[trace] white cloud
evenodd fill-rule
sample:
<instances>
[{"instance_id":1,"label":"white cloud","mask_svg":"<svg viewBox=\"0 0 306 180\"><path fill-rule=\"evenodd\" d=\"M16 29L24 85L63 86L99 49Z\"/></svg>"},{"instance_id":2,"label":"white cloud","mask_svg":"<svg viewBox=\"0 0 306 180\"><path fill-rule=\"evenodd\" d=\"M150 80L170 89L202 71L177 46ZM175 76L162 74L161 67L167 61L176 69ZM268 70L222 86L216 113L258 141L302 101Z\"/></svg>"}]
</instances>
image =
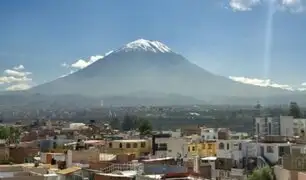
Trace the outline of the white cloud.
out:
<instances>
[{"instance_id":1,"label":"white cloud","mask_svg":"<svg viewBox=\"0 0 306 180\"><path fill-rule=\"evenodd\" d=\"M229 7L234 11L249 11L253 9L254 7L265 4L270 1L271 2L275 5L275 7L279 9L279 10L293 12L295 13L304 11L305 10L305 6L306 0L229 0Z\"/></svg>"},{"instance_id":2,"label":"white cloud","mask_svg":"<svg viewBox=\"0 0 306 180\"><path fill-rule=\"evenodd\" d=\"M8 69L4 71L5 74L9 76L18 77L25 77L33 73L29 72L23 72L15 70Z\"/></svg>"},{"instance_id":3,"label":"white cloud","mask_svg":"<svg viewBox=\"0 0 306 180\"><path fill-rule=\"evenodd\" d=\"M32 87L28 84L14 84L16 85L12 85L6 88L7 91L18 91L30 89Z\"/></svg>"},{"instance_id":4,"label":"white cloud","mask_svg":"<svg viewBox=\"0 0 306 180\"><path fill-rule=\"evenodd\" d=\"M232 80L246 84L255 85L255 86L268 87L280 88L281 89L293 91L295 89L289 85L284 84L280 84L272 82L270 79L262 79L252 78L242 77L238 77L230 76L229 78Z\"/></svg>"},{"instance_id":5,"label":"white cloud","mask_svg":"<svg viewBox=\"0 0 306 180\"><path fill-rule=\"evenodd\" d=\"M28 89L32 86L29 84L32 84L32 78L28 77L33 73L22 71L26 69L25 68L23 65L19 65L12 68L13 69L8 69L4 70L3 75L4 76L0 76L0 85L6 85L6 90L10 91L19 90L23 90Z\"/></svg>"},{"instance_id":6,"label":"white cloud","mask_svg":"<svg viewBox=\"0 0 306 180\"><path fill-rule=\"evenodd\" d=\"M27 77L21 77L5 76L0 76L0 84L8 83L11 84L9 83L21 82L25 82L32 81L32 79Z\"/></svg>"},{"instance_id":7,"label":"white cloud","mask_svg":"<svg viewBox=\"0 0 306 180\"><path fill-rule=\"evenodd\" d=\"M18 71L23 70L26 68L22 65L18 65L18 66L13 67L13 69Z\"/></svg>"},{"instance_id":8,"label":"white cloud","mask_svg":"<svg viewBox=\"0 0 306 180\"><path fill-rule=\"evenodd\" d=\"M260 2L260 0L230 0L229 5L234 11L248 11L253 9L251 8L259 4Z\"/></svg>"},{"instance_id":9,"label":"white cloud","mask_svg":"<svg viewBox=\"0 0 306 180\"><path fill-rule=\"evenodd\" d=\"M285 11L289 11L295 13L302 12L303 10L304 12L305 6L306 1L304 0L277 0L280 1L278 5L279 9Z\"/></svg>"},{"instance_id":10,"label":"white cloud","mask_svg":"<svg viewBox=\"0 0 306 180\"><path fill-rule=\"evenodd\" d=\"M82 69L90 65L98 60L103 58L105 56L97 55L96 56L92 56L87 60L80 59L70 65L69 65L66 63L62 63L61 66L64 67L68 68L69 67L77 69ZM110 51L109 55L111 53Z\"/></svg>"},{"instance_id":11,"label":"white cloud","mask_svg":"<svg viewBox=\"0 0 306 180\"><path fill-rule=\"evenodd\" d=\"M89 64L90 63L84 60L81 59L77 61L71 65L71 67L79 69L82 69L88 66Z\"/></svg>"},{"instance_id":12,"label":"white cloud","mask_svg":"<svg viewBox=\"0 0 306 180\"><path fill-rule=\"evenodd\" d=\"M301 83L301 86L306 86L306 82L302 82L304 83Z\"/></svg>"},{"instance_id":13,"label":"white cloud","mask_svg":"<svg viewBox=\"0 0 306 180\"><path fill-rule=\"evenodd\" d=\"M296 89L299 91L306 91L306 88L304 87Z\"/></svg>"}]
</instances>

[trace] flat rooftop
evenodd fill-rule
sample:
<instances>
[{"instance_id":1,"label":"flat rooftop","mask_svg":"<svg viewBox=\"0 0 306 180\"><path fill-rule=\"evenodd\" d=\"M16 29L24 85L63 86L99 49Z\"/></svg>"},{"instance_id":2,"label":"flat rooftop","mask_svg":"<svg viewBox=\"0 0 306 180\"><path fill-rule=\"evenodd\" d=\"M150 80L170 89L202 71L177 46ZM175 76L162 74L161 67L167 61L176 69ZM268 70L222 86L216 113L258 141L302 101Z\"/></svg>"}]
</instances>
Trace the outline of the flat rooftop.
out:
<instances>
[{"instance_id":1,"label":"flat rooftop","mask_svg":"<svg viewBox=\"0 0 306 180\"><path fill-rule=\"evenodd\" d=\"M147 142L147 140L143 139L124 139L122 140L114 140L111 142L119 142L126 143L141 142Z\"/></svg>"}]
</instances>

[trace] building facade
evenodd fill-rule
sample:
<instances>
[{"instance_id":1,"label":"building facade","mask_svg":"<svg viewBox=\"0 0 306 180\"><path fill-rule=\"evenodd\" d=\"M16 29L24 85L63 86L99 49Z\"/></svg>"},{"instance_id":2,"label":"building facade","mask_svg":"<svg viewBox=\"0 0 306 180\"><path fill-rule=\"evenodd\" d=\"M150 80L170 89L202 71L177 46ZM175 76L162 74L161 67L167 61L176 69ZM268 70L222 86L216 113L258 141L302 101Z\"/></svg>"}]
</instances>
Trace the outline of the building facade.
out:
<instances>
[{"instance_id":1,"label":"building facade","mask_svg":"<svg viewBox=\"0 0 306 180\"><path fill-rule=\"evenodd\" d=\"M185 138L179 137L173 137L169 134L156 134L158 135L153 135L152 140L152 155L159 158L166 157L183 158L187 158L188 152L188 143Z\"/></svg>"},{"instance_id":2,"label":"building facade","mask_svg":"<svg viewBox=\"0 0 306 180\"><path fill-rule=\"evenodd\" d=\"M117 155L122 154L134 154L136 158L137 158L143 155L151 153L151 142L150 140L142 139L125 139L121 140L116 140L110 141L106 143L106 148L104 149L105 153L109 153Z\"/></svg>"},{"instance_id":3,"label":"building facade","mask_svg":"<svg viewBox=\"0 0 306 180\"><path fill-rule=\"evenodd\" d=\"M208 141L207 139L207 141L191 143L188 144L188 157L199 156L199 157L203 157L216 156L217 150L216 140L212 140Z\"/></svg>"}]
</instances>

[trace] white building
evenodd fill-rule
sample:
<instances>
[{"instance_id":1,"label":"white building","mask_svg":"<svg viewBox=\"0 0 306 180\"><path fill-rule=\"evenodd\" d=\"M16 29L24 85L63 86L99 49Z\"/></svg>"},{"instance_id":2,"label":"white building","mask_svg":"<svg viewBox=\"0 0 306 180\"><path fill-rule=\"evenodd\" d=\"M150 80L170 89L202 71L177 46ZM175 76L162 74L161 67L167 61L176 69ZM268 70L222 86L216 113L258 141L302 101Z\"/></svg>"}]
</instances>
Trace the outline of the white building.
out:
<instances>
[{"instance_id":1,"label":"white building","mask_svg":"<svg viewBox=\"0 0 306 180\"><path fill-rule=\"evenodd\" d=\"M201 139L204 140L214 140L218 138L217 135L217 131L213 128L211 128L201 127Z\"/></svg>"},{"instance_id":2,"label":"white building","mask_svg":"<svg viewBox=\"0 0 306 180\"><path fill-rule=\"evenodd\" d=\"M244 157L246 157L249 155L256 154L256 145L251 146L251 140L235 140L231 139L229 140L217 140L217 149L218 147L217 156L217 163L225 164L225 165L222 169L222 167L216 169L216 176L223 179L244 178L245 176L243 163ZM231 161L231 167L227 165L226 165L228 161Z\"/></svg>"},{"instance_id":3,"label":"white building","mask_svg":"<svg viewBox=\"0 0 306 180\"><path fill-rule=\"evenodd\" d=\"M259 136L272 135L280 135L280 118L278 117L256 117L255 120L255 125L254 123L255 129L255 135Z\"/></svg>"},{"instance_id":4,"label":"white building","mask_svg":"<svg viewBox=\"0 0 306 180\"><path fill-rule=\"evenodd\" d=\"M187 157L188 149L188 143L186 139L181 137L171 137L171 135L167 134L157 134L159 135L154 135L152 139L153 153L154 156L158 158L167 157L181 158L185 158Z\"/></svg>"},{"instance_id":5,"label":"white building","mask_svg":"<svg viewBox=\"0 0 306 180\"><path fill-rule=\"evenodd\" d=\"M285 136L291 137L294 136L301 136L304 131L305 133L306 127L306 119L298 118L294 118L291 116L280 116L280 135Z\"/></svg>"},{"instance_id":6,"label":"white building","mask_svg":"<svg viewBox=\"0 0 306 180\"><path fill-rule=\"evenodd\" d=\"M291 146L291 144L289 143L258 143L258 155L259 155L266 158L269 162L270 163L274 164L278 162L279 162L280 158L284 155L285 151L285 147Z\"/></svg>"},{"instance_id":7,"label":"white building","mask_svg":"<svg viewBox=\"0 0 306 180\"><path fill-rule=\"evenodd\" d=\"M302 131L305 132L306 128L306 119L296 119L292 116L281 116L279 117L256 117L254 127L255 131L255 135L259 136L272 135L277 135L290 137L295 136L300 136Z\"/></svg>"},{"instance_id":8,"label":"white building","mask_svg":"<svg viewBox=\"0 0 306 180\"><path fill-rule=\"evenodd\" d=\"M282 136L286 136L291 137L295 134L293 132L294 118L292 116L280 116L280 135Z\"/></svg>"}]
</instances>

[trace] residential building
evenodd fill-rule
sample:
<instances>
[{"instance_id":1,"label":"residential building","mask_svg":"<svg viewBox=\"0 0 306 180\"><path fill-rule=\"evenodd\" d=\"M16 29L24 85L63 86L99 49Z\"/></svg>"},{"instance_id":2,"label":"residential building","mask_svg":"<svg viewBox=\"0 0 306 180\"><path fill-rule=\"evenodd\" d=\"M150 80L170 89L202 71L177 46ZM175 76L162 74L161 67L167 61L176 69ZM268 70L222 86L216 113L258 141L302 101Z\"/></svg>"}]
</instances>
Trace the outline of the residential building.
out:
<instances>
[{"instance_id":1,"label":"residential building","mask_svg":"<svg viewBox=\"0 0 306 180\"><path fill-rule=\"evenodd\" d=\"M136 158L137 158L146 154L149 154L151 151L151 141L146 139L124 139L120 140L113 140L106 143L105 149L102 150L106 153L109 153L117 155L122 154L134 154Z\"/></svg>"},{"instance_id":2,"label":"residential building","mask_svg":"<svg viewBox=\"0 0 306 180\"><path fill-rule=\"evenodd\" d=\"M306 131L306 119L299 118L295 118L292 116L281 116L279 117L256 117L254 123L254 129L255 133L254 134L258 136L273 135L287 136L288 137L299 136Z\"/></svg>"},{"instance_id":3,"label":"residential building","mask_svg":"<svg viewBox=\"0 0 306 180\"><path fill-rule=\"evenodd\" d=\"M218 135L219 139L217 141L217 158L215 164L215 170L216 170L215 174L217 179L244 179L246 176L246 171L244 171L248 169L248 164L249 154L253 156L256 155L256 144L251 143L251 140L243 139L230 139L230 131L221 130ZM228 135L225 134L228 133Z\"/></svg>"},{"instance_id":4,"label":"residential building","mask_svg":"<svg viewBox=\"0 0 306 180\"><path fill-rule=\"evenodd\" d=\"M171 137L171 135L169 134L156 134L158 135L153 135L152 140L152 152L153 156L160 157L166 157L183 158L187 158L188 150L188 143L185 138L181 137L177 138L178 137Z\"/></svg>"},{"instance_id":5,"label":"residential building","mask_svg":"<svg viewBox=\"0 0 306 180\"><path fill-rule=\"evenodd\" d=\"M288 149L292 145L288 140L286 136L266 136L258 140L257 145L258 151L257 155L265 159L269 165L278 164L280 161L281 157L285 154L289 152Z\"/></svg>"},{"instance_id":6,"label":"residential building","mask_svg":"<svg viewBox=\"0 0 306 180\"><path fill-rule=\"evenodd\" d=\"M201 157L216 156L217 148L216 144L216 140L206 140L208 141L199 142L189 143L188 146L188 157L198 156Z\"/></svg>"},{"instance_id":7,"label":"residential building","mask_svg":"<svg viewBox=\"0 0 306 180\"><path fill-rule=\"evenodd\" d=\"M294 126L294 118L291 116L280 116L280 135L283 136L292 137L294 134L293 130Z\"/></svg>"},{"instance_id":8,"label":"residential building","mask_svg":"<svg viewBox=\"0 0 306 180\"><path fill-rule=\"evenodd\" d=\"M215 157L207 157L203 158L200 158L199 169L199 173L200 173L202 177L209 179L216 179L216 174L215 165L216 167L215 163L217 158Z\"/></svg>"},{"instance_id":9,"label":"residential building","mask_svg":"<svg viewBox=\"0 0 306 180\"><path fill-rule=\"evenodd\" d=\"M200 128L201 130L201 135L200 133L202 140L216 140L217 138L217 132L214 128L210 128L202 127Z\"/></svg>"},{"instance_id":10,"label":"residential building","mask_svg":"<svg viewBox=\"0 0 306 180\"><path fill-rule=\"evenodd\" d=\"M254 131L255 131L254 135L258 136L257 137L261 136L270 135L280 135L281 128L280 125L280 119L282 119L282 116L281 118L277 117L255 117L254 126Z\"/></svg>"}]
</instances>

